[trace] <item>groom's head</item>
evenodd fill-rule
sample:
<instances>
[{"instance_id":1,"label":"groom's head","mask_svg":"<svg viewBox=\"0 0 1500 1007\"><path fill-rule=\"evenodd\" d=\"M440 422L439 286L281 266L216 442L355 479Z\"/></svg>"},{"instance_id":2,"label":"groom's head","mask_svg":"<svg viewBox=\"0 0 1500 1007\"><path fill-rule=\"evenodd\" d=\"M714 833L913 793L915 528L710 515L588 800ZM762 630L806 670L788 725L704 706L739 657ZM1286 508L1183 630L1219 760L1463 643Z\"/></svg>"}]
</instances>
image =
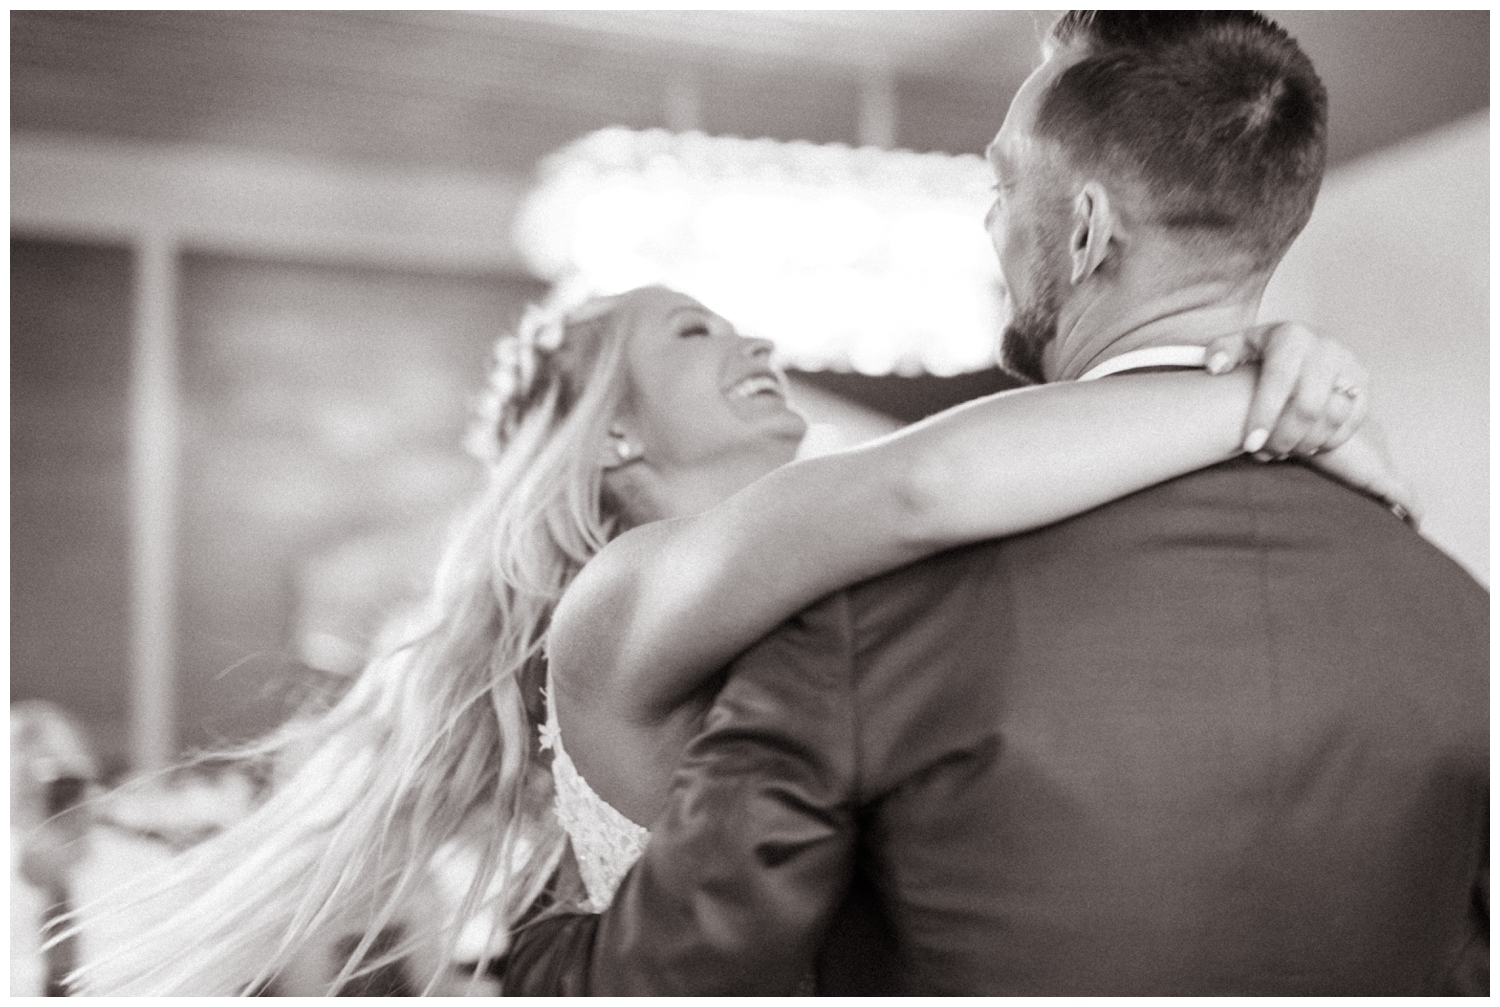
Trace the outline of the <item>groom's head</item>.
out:
<instances>
[{"instance_id":1,"label":"groom's head","mask_svg":"<svg viewBox=\"0 0 1500 1007\"><path fill-rule=\"evenodd\" d=\"M1325 156L1326 94L1309 60L1283 30L1259 15L1245 11L1148 12L1068 12L1053 27L1042 64L1021 87L987 155L997 177L997 197L987 221L1011 301L1012 318L1001 345L1007 367L1034 380L1046 380L1046 349L1057 334L1059 318L1109 284L1142 284L1157 293L1164 284L1266 277L1308 219L1320 184Z\"/></svg>"}]
</instances>

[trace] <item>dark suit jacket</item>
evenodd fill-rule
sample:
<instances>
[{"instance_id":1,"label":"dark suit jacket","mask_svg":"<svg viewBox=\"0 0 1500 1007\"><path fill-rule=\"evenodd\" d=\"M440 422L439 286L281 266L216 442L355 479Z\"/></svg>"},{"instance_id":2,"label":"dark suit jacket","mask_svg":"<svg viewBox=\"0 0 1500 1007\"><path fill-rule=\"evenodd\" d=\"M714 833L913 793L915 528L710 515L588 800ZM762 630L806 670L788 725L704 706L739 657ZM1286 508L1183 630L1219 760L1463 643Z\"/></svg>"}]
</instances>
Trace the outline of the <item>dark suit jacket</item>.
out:
<instances>
[{"instance_id":1,"label":"dark suit jacket","mask_svg":"<svg viewBox=\"0 0 1500 1007\"><path fill-rule=\"evenodd\" d=\"M1487 987L1488 594L1385 509L1304 467L1236 461L1166 484L1038 532L950 552L831 596L783 626L739 659L677 775L671 807L607 913L546 919L516 937L507 993L785 993L821 959L822 989L955 994L1429 994Z\"/></svg>"}]
</instances>

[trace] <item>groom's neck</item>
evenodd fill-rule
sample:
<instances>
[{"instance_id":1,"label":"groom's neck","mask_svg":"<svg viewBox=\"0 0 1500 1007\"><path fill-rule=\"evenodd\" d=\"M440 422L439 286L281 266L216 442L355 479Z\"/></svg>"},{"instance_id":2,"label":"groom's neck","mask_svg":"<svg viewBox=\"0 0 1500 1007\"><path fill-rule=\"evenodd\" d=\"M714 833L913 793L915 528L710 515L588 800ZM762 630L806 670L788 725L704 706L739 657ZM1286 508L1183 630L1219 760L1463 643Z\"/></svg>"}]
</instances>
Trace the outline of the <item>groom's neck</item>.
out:
<instances>
[{"instance_id":1,"label":"groom's neck","mask_svg":"<svg viewBox=\"0 0 1500 1007\"><path fill-rule=\"evenodd\" d=\"M1144 295L1120 288L1088 292L1090 296L1078 298L1060 312L1057 337L1048 348L1044 361L1048 381L1074 380L1092 368L1116 356L1139 349L1172 345L1205 345L1218 336L1254 325L1265 283L1265 277L1248 282L1232 283L1221 281L1202 282Z\"/></svg>"}]
</instances>

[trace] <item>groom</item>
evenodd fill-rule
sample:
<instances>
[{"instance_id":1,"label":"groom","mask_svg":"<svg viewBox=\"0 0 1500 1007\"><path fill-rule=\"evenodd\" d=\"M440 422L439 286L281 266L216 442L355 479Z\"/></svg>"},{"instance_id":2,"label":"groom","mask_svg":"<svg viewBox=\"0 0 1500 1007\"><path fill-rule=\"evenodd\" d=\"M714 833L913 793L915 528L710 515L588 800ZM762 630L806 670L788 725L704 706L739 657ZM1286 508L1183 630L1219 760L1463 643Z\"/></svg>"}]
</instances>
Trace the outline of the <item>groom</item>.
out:
<instances>
[{"instance_id":1,"label":"groom","mask_svg":"<svg viewBox=\"0 0 1500 1007\"><path fill-rule=\"evenodd\" d=\"M1260 465L1243 459L1174 481L1031 534L952 551L829 597L788 622L740 658L677 775L670 811L653 828L650 846L604 915L544 918L515 937L507 993L788 993L813 974L820 991L951 994L1433 994L1487 990L1487 594L1384 508L1301 465ZM1210 338L1251 324L1269 274L1311 213L1324 161L1325 94L1308 60L1281 30L1255 14L1227 11L1070 13L1054 26L1044 62L1020 90L989 152L999 195L988 222L1015 310L1004 348L1009 366L1041 381L1080 380L1146 367L1197 365Z\"/></svg>"}]
</instances>

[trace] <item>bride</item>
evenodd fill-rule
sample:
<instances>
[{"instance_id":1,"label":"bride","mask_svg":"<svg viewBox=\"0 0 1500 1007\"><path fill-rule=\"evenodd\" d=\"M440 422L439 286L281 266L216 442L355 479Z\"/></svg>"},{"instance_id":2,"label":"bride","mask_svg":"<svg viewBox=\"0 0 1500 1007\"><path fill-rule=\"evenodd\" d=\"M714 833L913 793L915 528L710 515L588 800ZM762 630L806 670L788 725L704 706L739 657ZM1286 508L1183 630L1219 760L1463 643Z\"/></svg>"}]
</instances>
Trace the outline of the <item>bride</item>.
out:
<instances>
[{"instance_id":1,"label":"bride","mask_svg":"<svg viewBox=\"0 0 1500 1007\"><path fill-rule=\"evenodd\" d=\"M1406 494L1359 425L1356 405L1331 389L1363 369L1340 347L1292 325L1270 330L1264 379L1238 363L1253 350L1244 333L1209 346L1226 374L1160 373L1024 389L973 401L857 449L793 462L806 422L790 406L768 342L739 336L728 322L686 296L654 286L591 301L568 313L532 312L500 343L477 447L490 464L489 484L454 533L420 623L401 644L376 657L339 703L238 753L298 766L253 816L183 856L103 911L124 914L136 898L174 907L128 945L80 972L81 989L112 994L233 994L271 982L313 937L342 926L366 935L329 990L418 949L453 948L466 920L497 920L490 956L549 888L553 903L602 910L642 846L677 761L719 685L718 670L753 641L822 594L954 546L1036 528L1241 453L1248 414L1279 416L1253 439L1275 453L1296 453L1352 485L1401 504ZM440 934L411 933L397 946L369 956L370 944L428 888L433 867L462 846L475 866L460 908Z\"/></svg>"}]
</instances>

